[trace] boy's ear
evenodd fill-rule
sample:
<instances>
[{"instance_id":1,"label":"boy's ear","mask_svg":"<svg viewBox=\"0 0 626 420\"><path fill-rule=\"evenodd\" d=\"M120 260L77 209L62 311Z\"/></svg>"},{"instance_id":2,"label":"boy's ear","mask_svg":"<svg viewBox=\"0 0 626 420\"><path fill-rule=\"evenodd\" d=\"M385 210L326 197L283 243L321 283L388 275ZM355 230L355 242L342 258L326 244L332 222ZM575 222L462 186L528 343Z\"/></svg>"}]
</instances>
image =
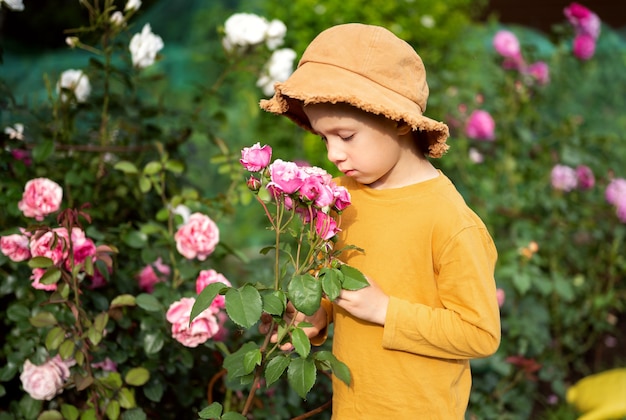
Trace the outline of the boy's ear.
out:
<instances>
[{"instance_id":1,"label":"boy's ear","mask_svg":"<svg viewBox=\"0 0 626 420\"><path fill-rule=\"evenodd\" d=\"M405 135L412 131L411 127L404 121L399 121L397 122L397 126L398 134L401 135Z\"/></svg>"}]
</instances>

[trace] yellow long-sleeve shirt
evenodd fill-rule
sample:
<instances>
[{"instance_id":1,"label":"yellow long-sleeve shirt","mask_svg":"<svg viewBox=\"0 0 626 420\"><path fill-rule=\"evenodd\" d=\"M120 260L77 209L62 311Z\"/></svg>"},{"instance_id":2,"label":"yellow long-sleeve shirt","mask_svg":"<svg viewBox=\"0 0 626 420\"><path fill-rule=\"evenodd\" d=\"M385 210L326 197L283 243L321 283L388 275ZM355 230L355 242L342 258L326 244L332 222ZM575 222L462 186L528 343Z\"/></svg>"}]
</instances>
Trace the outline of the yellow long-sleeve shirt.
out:
<instances>
[{"instance_id":1,"label":"yellow long-sleeve shirt","mask_svg":"<svg viewBox=\"0 0 626 420\"><path fill-rule=\"evenodd\" d=\"M350 191L352 204L343 212L337 250L344 245L356 245L366 252L350 251L342 254L342 259L375 281L390 298L384 327L356 319L336 305L332 305L332 318L334 322L333 351L337 358L348 365L353 379L349 387L335 378L333 382L333 420L395 419L462 419L466 410L471 386L469 359L488 356L496 351L500 340L500 322L493 271L498 253L484 224L468 206L447 177L442 172L436 179L397 189L375 190L344 177L335 181Z\"/></svg>"}]
</instances>

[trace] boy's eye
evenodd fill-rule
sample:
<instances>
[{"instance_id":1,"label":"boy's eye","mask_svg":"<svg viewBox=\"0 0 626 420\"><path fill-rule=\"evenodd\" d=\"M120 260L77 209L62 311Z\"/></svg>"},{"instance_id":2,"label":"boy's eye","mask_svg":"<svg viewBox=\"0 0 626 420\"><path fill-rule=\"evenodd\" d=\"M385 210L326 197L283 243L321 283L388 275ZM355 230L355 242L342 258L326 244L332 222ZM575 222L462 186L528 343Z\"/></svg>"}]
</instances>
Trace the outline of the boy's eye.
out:
<instances>
[{"instance_id":1,"label":"boy's eye","mask_svg":"<svg viewBox=\"0 0 626 420\"><path fill-rule=\"evenodd\" d=\"M344 136L340 136L340 137L343 141L347 141L352 139L354 136L354 134L350 134L352 135Z\"/></svg>"}]
</instances>

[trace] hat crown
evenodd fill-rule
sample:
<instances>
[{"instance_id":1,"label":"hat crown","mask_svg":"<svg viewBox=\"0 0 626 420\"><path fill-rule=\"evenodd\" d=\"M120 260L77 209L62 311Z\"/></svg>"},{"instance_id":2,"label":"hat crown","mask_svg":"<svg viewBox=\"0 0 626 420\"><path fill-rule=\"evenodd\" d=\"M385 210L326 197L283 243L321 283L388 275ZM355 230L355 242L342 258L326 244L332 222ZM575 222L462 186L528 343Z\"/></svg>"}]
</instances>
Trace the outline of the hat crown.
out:
<instances>
[{"instance_id":1,"label":"hat crown","mask_svg":"<svg viewBox=\"0 0 626 420\"><path fill-rule=\"evenodd\" d=\"M429 92L424 65L420 57L410 45L385 28L381 27L356 23L351 23L332 27L320 33L308 46L298 64L299 68L310 62L335 66L364 77L410 100L418 105L423 113L425 111Z\"/></svg>"}]
</instances>

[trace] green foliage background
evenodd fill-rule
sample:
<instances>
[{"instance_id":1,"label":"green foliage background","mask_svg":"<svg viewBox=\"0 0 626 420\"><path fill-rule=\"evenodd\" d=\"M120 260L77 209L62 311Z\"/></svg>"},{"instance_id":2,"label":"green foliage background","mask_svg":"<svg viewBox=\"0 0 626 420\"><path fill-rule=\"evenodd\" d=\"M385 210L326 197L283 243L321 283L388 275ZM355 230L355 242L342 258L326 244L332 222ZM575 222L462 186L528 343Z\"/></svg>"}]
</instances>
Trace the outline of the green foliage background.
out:
<instances>
[{"instance_id":1,"label":"green foliage background","mask_svg":"<svg viewBox=\"0 0 626 420\"><path fill-rule=\"evenodd\" d=\"M321 142L284 119L263 113L256 104L263 94L255 87L256 70L264 57L254 58L226 74L219 89L211 88L229 62L220 49L220 26L232 13L245 11L285 21L288 29L285 45L300 54L315 35L332 24L357 21L386 26L413 45L425 61L431 93L427 115L451 125L450 153L434 163L443 169L490 228L500 252L496 280L507 296L502 310L503 342L496 356L473 362L474 386L468 418L576 418L573 408L564 401L565 390L580 377L624 364L626 283L626 228L604 198L604 189L612 177L626 177L624 134L626 130L626 37L620 28L603 27L595 57L583 63L571 55L572 31L563 19L548 34L519 26L504 26L495 20L476 21L486 2L473 0L392 2L384 1L215 1L145 1L130 30L136 33L147 21L164 40L163 59L154 66L114 86L111 107L124 146L138 148L123 157L142 165L163 158L153 144L161 141L169 159L184 162L184 175L167 177L167 189L197 209L209 212L221 228L223 245L210 262L235 284L270 277L270 269L257 252L269 239L261 216L238 185L243 176L235 167L240 148L258 142L273 145L274 156L288 160L303 159L329 170ZM51 120L48 84L54 84L60 72L68 68L98 68L87 53L61 47L65 34L49 33L59 39L40 48L16 38L2 38L3 63L0 67L0 128L22 121L35 143L36 166L19 166L3 153L0 168L0 234L4 234L24 223L16 206L26 181L40 175L64 180L69 206L92 200L94 223L88 232L103 241L116 243L124 250L113 283L116 293L138 294L134 276L141 267L167 252L168 240L141 230L142 223L157 220L164 206L158 195L138 189L137 179L112 170L102 183L93 180L102 163L100 154L80 153L68 158L50 148L53 133L72 133L55 139L69 147L94 145L93 126L98 124L97 106L88 105L67 121ZM137 394L148 414L163 411L195 413L206 403L206 386L223 357L213 343L196 350L183 349L171 339L161 315L175 296L191 290L189 284L174 290L165 286L155 289L156 305L131 308L119 322L117 344L106 349L121 365L145 365L152 373L152 381ZM40 333L28 326L27 317L45 299L24 280L30 272L0 258L3 327L10 329L2 344L0 374L4 395L0 395L0 419L28 418L32 401L15 402L20 363L34 352L41 360ZM549 64L551 81L546 87L520 86L514 73L503 70L491 43L494 33L503 27L517 34L528 62L543 60ZM596 186L590 191L554 192L550 185L550 170L556 163L589 166L596 176ZM257 418L285 418L306 411L300 397L286 386L277 385L270 404L258 407ZM464 135L464 109L487 109L496 121L496 142L474 142ZM67 6L40 11L58 16L62 9L66 26L48 18L54 26L75 27L84 16L76 1L67 1ZM307 399L307 409L323 403L329 396L328 382L322 382ZM542 366L533 376L506 358L519 355ZM13 29L32 15L2 10L2 17ZM86 303L101 311L112 296L95 291ZM184 262L177 268L188 280L204 265ZM226 345L233 348L254 336L254 332L237 332ZM476 148L486 157L483 164L469 162L469 148ZM530 260L519 254L533 240L540 249ZM436 22L432 27L423 26L424 15ZM33 32L45 29L22 23ZM121 67L125 58L114 57ZM69 124L62 130L55 124Z\"/></svg>"}]
</instances>

